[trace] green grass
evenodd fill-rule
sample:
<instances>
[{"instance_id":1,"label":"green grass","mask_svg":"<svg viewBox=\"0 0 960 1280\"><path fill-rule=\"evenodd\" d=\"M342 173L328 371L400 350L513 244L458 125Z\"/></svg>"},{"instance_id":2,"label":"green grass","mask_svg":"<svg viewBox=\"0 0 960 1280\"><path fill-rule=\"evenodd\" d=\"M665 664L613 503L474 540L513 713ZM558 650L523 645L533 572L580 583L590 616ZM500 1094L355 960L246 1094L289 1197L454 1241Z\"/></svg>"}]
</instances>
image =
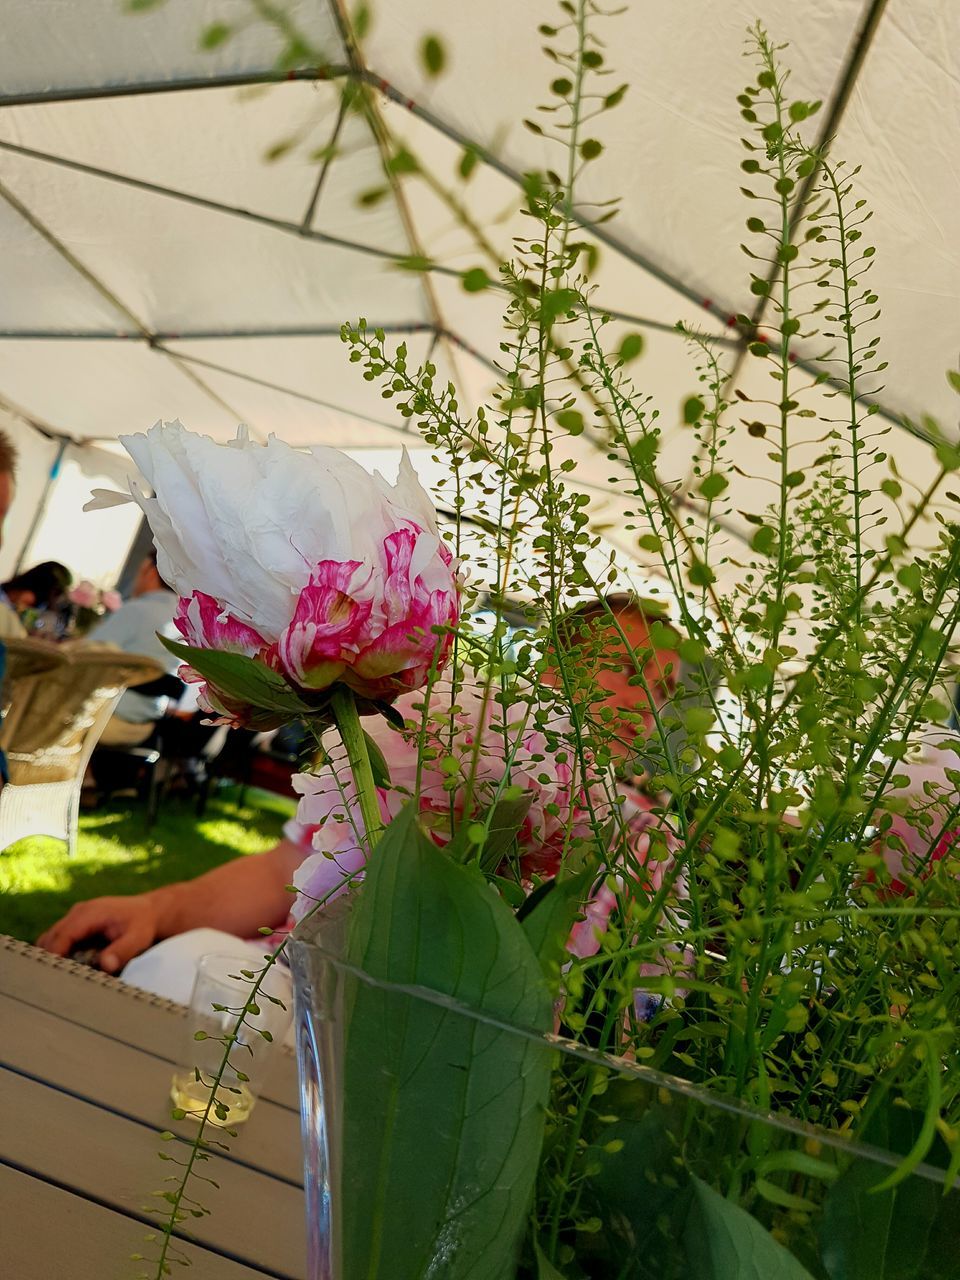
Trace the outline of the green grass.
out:
<instances>
[{"instance_id":1,"label":"green grass","mask_svg":"<svg viewBox=\"0 0 960 1280\"><path fill-rule=\"evenodd\" d=\"M238 806L239 788L232 787L213 794L202 819L196 817L192 804L185 799L169 798L152 829L147 830L142 806L132 801L115 801L92 813L81 815L77 855L68 858L65 843L42 837L23 839L0 854L0 932L31 942L75 902L103 895L132 894L198 875L237 856L259 852L272 846L280 838L282 824L295 810L294 800L260 791L248 790L244 807Z\"/></svg>"}]
</instances>

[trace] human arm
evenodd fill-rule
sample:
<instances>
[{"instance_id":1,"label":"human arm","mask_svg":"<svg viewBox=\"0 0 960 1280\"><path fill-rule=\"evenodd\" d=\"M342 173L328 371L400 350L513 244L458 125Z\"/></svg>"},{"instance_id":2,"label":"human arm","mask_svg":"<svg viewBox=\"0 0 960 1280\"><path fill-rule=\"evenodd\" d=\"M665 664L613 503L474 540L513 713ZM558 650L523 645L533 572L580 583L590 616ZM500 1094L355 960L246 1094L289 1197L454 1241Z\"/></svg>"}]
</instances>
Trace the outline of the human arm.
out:
<instances>
[{"instance_id":1,"label":"human arm","mask_svg":"<svg viewBox=\"0 0 960 1280\"><path fill-rule=\"evenodd\" d=\"M117 973L127 962L160 940L200 927L217 928L244 938L253 937L260 927L279 928L288 917L292 899L286 888L306 853L303 848L286 839L264 853L237 858L196 878L132 896L103 897L76 904L38 939L38 945L58 955L67 955L79 941L101 933L110 941L98 957L101 969Z\"/></svg>"}]
</instances>

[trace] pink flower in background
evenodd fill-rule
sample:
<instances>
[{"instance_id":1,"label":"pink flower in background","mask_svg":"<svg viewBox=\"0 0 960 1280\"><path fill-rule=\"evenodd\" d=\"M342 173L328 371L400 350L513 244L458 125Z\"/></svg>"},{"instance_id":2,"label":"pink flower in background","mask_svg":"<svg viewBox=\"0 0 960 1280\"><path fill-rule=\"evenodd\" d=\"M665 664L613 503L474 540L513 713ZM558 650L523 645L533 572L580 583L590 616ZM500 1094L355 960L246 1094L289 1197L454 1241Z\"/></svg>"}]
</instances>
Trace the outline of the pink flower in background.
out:
<instances>
[{"instance_id":1,"label":"pink flower in background","mask_svg":"<svg viewBox=\"0 0 960 1280\"><path fill-rule=\"evenodd\" d=\"M894 774L907 777L905 786L886 790L884 801L893 801L897 808L891 808L891 822L880 852L892 879L879 890L882 897L901 896L910 891L905 876L918 876L923 880L932 874L936 864L960 846L960 822L955 814L958 801L956 784L947 777L947 770L960 772L960 756L953 749L927 742L919 759L895 765ZM876 874L871 870L867 875L867 882L876 882ZM943 731L937 730L938 743L943 740ZM890 836L897 837L898 845L889 843Z\"/></svg>"},{"instance_id":2,"label":"pink flower in background","mask_svg":"<svg viewBox=\"0 0 960 1280\"><path fill-rule=\"evenodd\" d=\"M611 917L627 895L651 895L660 891L668 874L673 871L679 843L672 827L654 808L654 802L648 797L632 789L625 794L619 817L623 825L621 838L627 848L616 876L608 876L596 890L585 908L584 918L574 926L567 949L583 959L598 953ZM687 897L687 886L682 874L673 879L670 898L674 903ZM660 967L642 966L646 972L663 972Z\"/></svg>"},{"instance_id":3,"label":"pink flower in background","mask_svg":"<svg viewBox=\"0 0 960 1280\"><path fill-rule=\"evenodd\" d=\"M95 609L100 602L100 593L91 581L83 579L68 589L68 597L71 603L79 608Z\"/></svg>"},{"instance_id":4,"label":"pink flower in background","mask_svg":"<svg viewBox=\"0 0 960 1280\"><path fill-rule=\"evenodd\" d=\"M222 446L175 423L157 424L146 433L121 438L157 496L148 498L134 485L131 492L149 520L157 544L159 573L181 596L177 626L192 647L229 650L251 657L280 673L295 692L320 693L339 680L367 700L388 701L421 684L445 662L460 609L458 577L451 556L439 538L435 511L404 452L395 486L336 450L317 447L300 452L271 436L265 444L251 442L242 430L234 441ZM223 690L205 691L207 705L222 708L235 723L249 718L242 704Z\"/></svg>"},{"instance_id":5,"label":"pink flower in background","mask_svg":"<svg viewBox=\"0 0 960 1280\"><path fill-rule=\"evenodd\" d=\"M601 778L581 779L570 762L555 759L565 752L548 749L548 735L562 738L570 725L554 716L543 731L524 723L525 707L518 703L505 712L492 700L484 702L480 686L468 685L458 691L454 711L450 684L441 681L432 689L420 776L419 806L422 823L438 845L445 845L451 836L451 817L456 825L464 818L468 778L475 777L471 814L482 812L493 800L511 758L509 783L533 799L518 833L521 876L547 878L557 874L566 843L588 837L592 831L588 801L599 817L609 816L610 806ZM300 918L315 901L336 893L365 865L361 846L364 834L347 770L326 769L320 776L305 774L294 777L294 788L301 796L296 819L286 827L288 837L303 845L312 842L315 852L304 861L294 878L300 894L293 913ZM417 788L417 750L423 716L424 694L413 693L402 696L396 704L409 728L401 734L380 718L370 721L369 730L386 759L392 787L378 791L383 821L393 819Z\"/></svg>"},{"instance_id":6,"label":"pink flower in background","mask_svg":"<svg viewBox=\"0 0 960 1280\"><path fill-rule=\"evenodd\" d=\"M106 589L101 592L100 597L100 601L104 609L108 612L115 612L122 606L122 598L119 592L113 589Z\"/></svg>"}]
</instances>

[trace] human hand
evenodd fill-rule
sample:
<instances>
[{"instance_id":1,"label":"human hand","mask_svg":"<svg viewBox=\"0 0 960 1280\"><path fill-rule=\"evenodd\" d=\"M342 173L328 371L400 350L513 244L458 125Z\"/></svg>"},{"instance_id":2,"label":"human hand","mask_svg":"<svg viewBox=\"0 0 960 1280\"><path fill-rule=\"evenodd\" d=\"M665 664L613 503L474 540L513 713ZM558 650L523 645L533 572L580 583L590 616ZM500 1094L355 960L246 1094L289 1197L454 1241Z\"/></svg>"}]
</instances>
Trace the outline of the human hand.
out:
<instances>
[{"instance_id":1,"label":"human hand","mask_svg":"<svg viewBox=\"0 0 960 1280\"><path fill-rule=\"evenodd\" d=\"M62 919L56 922L38 938L37 945L61 956L67 956L81 943L97 933L108 940L98 958L99 967L109 973L117 973L130 960L153 944L158 939L158 916L152 895L148 893L134 896L103 897L75 904Z\"/></svg>"}]
</instances>

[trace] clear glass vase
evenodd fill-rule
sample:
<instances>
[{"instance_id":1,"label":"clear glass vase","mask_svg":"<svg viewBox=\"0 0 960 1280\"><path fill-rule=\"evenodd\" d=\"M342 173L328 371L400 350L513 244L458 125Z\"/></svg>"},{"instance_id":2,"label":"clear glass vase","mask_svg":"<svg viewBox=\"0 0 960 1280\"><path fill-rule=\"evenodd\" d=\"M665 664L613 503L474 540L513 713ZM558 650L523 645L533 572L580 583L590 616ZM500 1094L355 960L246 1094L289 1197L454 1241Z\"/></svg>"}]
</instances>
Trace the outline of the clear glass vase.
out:
<instances>
[{"instance_id":1,"label":"clear glass vase","mask_svg":"<svg viewBox=\"0 0 960 1280\"><path fill-rule=\"evenodd\" d=\"M949 1191L948 1152L933 1145L926 1160L897 1170L918 1139L924 1117L893 1106L876 1114L864 1142L712 1093L702 1086L520 1026L512 1028L422 987L382 982L344 962L353 899L345 895L295 934L288 948L294 978L307 1200L308 1280L540 1280L545 1276L575 1275L595 1280L639 1274L633 1263L642 1255L642 1274L675 1280L704 1275L776 1275L788 1280L839 1280L840 1276L894 1275L960 1280L960 1190ZM552 1065L554 1127L565 1133L576 1127L576 1150L564 1195L557 1201L555 1180L543 1179L532 1204L525 1176L511 1177L509 1162L541 1158L536 1131L498 1145L496 1107L517 1090L543 1053ZM452 1075L489 1070L491 1056L499 1073L479 1101L484 1122L478 1134L450 1138L452 1109L445 1104ZM505 1224L508 1205L521 1208L522 1221L491 1247L490 1220L469 1223L471 1208L503 1193L493 1218ZM405 1158L388 1169L391 1129L399 1136ZM420 1070L427 1087L407 1096L404 1085ZM393 1112L381 1104L388 1093L398 1100ZM578 1109L568 1105L575 1094L587 1099Z\"/></svg>"},{"instance_id":2,"label":"clear glass vase","mask_svg":"<svg viewBox=\"0 0 960 1280\"><path fill-rule=\"evenodd\" d=\"M308 1262L307 1280L341 1280L339 1206L342 1081L343 1060L344 976L334 959L344 955L352 898L343 894L311 922L299 926L286 947L294 984L296 1043L300 1082L301 1122L303 1140Z\"/></svg>"},{"instance_id":3,"label":"clear glass vase","mask_svg":"<svg viewBox=\"0 0 960 1280\"><path fill-rule=\"evenodd\" d=\"M517 1273L539 1156L552 1050L540 1036L522 1036L487 1012L474 1013L441 991L421 985L414 973L392 982L345 962L350 922L358 896L345 894L296 930L288 948L294 983L305 1171L309 1280L510 1280ZM434 919L434 933L444 932L445 921Z\"/></svg>"}]
</instances>

